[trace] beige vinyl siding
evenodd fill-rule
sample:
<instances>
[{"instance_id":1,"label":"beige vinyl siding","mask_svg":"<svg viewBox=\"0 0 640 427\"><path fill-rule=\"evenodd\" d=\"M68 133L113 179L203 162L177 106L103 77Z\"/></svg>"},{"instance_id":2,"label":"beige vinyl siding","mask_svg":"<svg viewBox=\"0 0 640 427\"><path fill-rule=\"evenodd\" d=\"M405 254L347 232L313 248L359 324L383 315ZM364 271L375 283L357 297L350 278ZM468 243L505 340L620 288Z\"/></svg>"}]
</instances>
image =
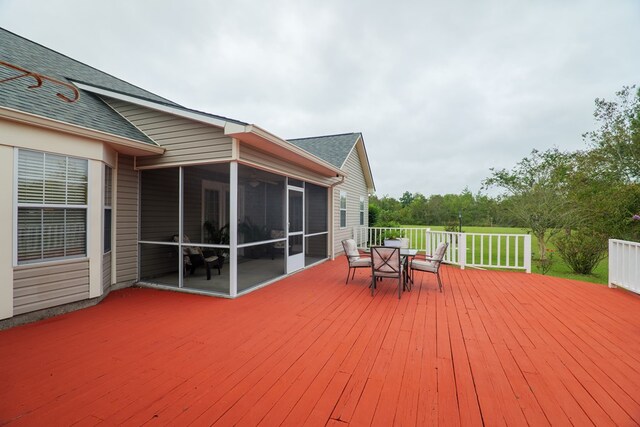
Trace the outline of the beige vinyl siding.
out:
<instances>
[{"instance_id":1,"label":"beige vinyl siding","mask_svg":"<svg viewBox=\"0 0 640 427\"><path fill-rule=\"evenodd\" d=\"M170 164L197 162L204 162L210 160L230 160L232 153L232 139L224 134L224 129L210 125L121 101L103 97L103 100L119 113L166 150L165 154L138 158L136 167L160 166Z\"/></svg>"},{"instance_id":2,"label":"beige vinyl siding","mask_svg":"<svg viewBox=\"0 0 640 427\"><path fill-rule=\"evenodd\" d=\"M347 175L345 182L335 187L333 196L334 200L334 219L335 229L333 246L336 253L344 251L341 244L342 239L353 238L353 227L359 227L360 199L360 195L365 197L365 222L364 227L368 226L368 191L361 164L359 155L357 150L353 149L346 161L343 168ZM340 190L347 191L347 226L344 228L340 228Z\"/></svg>"},{"instance_id":3,"label":"beige vinyl siding","mask_svg":"<svg viewBox=\"0 0 640 427\"><path fill-rule=\"evenodd\" d=\"M77 260L14 267L14 315L22 314L48 308L89 298L89 260L84 259Z\"/></svg>"},{"instance_id":4,"label":"beige vinyl siding","mask_svg":"<svg viewBox=\"0 0 640 427\"><path fill-rule=\"evenodd\" d=\"M275 157L265 152L241 145L240 146L240 160L254 164L258 167L262 167L274 171L282 175L292 176L315 183L329 186L336 178L327 178L309 171L302 167L292 164L286 160Z\"/></svg>"},{"instance_id":5,"label":"beige vinyl siding","mask_svg":"<svg viewBox=\"0 0 640 427\"><path fill-rule=\"evenodd\" d=\"M116 278L115 282L119 284L125 282L133 284L137 279L138 239L138 181L139 177L138 172L133 169L133 157L120 155L118 159L116 201L114 209L116 233L115 245Z\"/></svg>"},{"instance_id":6,"label":"beige vinyl siding","mask_svg":"<svg viewBox=\"0 0 640 427\"><path fill-rule=\"evenodd\" d=\"M102 274L102 289L104 294L108 290L111 284L111 252L110 252L103 255Z\"/></svg>"}]
</instances>

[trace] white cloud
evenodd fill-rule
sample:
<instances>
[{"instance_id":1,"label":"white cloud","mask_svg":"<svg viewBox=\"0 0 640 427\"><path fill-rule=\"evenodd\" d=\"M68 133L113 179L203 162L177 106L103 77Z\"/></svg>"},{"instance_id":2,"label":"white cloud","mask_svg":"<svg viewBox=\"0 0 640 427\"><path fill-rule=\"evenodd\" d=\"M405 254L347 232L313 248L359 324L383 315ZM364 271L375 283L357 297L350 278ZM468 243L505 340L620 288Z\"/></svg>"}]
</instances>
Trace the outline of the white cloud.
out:
<instances>
[{"instance_id":1,"label":"white cloud","mask_svg":"<svg viewBox=\"0 0 640 427\"><path fill-rule=\"evenodd\" d=\"M285 138L355 131L363 131L379 194L401 195L405 190L426 194L460 192L465 186L476 192L491 167L511 167L534 148L543 149L554 146L570 150L584 147L580 135L591 128L594 97L612 97L623 85L636 83L640 72L640 57L635 54L640 36L640 4L634 0L603 3L597 0L576 1L417 1L385 2L347 1L209 1L114 1L110 2L5 0L0 2L0 25L44 45L191 108L255 123Z\"/></svg>"}]
</instances>

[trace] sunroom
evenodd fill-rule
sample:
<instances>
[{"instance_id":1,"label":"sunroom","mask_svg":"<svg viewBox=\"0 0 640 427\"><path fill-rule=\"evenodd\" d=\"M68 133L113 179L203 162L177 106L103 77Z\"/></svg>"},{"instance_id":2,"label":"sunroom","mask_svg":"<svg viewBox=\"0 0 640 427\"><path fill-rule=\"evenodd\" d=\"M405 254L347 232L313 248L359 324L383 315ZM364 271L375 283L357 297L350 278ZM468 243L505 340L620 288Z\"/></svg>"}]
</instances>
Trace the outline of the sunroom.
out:
<instances>
[{"instance_id":1,"label":"sunroom","mask_svg":"<svg viewBox=\"0 0 640 427\"><path fill-rule=\"evenodd\" d=\"M330 255L329 196L328 187L236 162L219 163L140 170L139 281L144 284L231 297L239 296L285 275L327 259Z\"/></svg>"}]
</instances>

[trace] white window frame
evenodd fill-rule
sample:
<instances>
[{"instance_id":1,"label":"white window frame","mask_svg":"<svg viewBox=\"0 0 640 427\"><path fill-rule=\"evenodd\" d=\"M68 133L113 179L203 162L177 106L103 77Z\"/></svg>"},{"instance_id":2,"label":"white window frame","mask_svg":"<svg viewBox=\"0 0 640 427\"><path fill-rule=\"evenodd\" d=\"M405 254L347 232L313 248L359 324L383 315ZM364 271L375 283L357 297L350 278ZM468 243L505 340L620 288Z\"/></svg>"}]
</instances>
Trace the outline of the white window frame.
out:
<instances>
[{"instance_id":1,"label":"white window frame","mask_svg":"<svg viewBox=\"0 0 640 427\"><path fill-rule=\"evenodd\" d=\"M347 209L348 199L348 193L343 190L340 191L339 214L339 224L341 229L346 228L348 223ZM344 225L343 222L343 211L344 213ZM344 204L342 203L344 199Z\"/></svg>"},{"instance_id":2,"label":"white window frame","mask_svg":"<svg viewBox=\"0 0 640 427\"><path fill-rule=\"evenodd\" d=\"M365 198L364 196L360 196L359 212L360 212L359 223L360 227L365 225L365 219L364 221L365 215Z\"/></svg>"},{"instance_id":3,"label":"white window frame","mask_svg":"<svg viewBox=\"0 0 640 427\"><path fill-rule=\"evenodd\" d=\"M114 192L113 194L113 175L114 171L113 168L105 164L104 167L104 174L103 197L103 225L102 229L103 235L103 244L102 246L103 254L107 254L111 253L113 246L113 211L112 209ZM111 224L109 228L110 232L109 236L107 236L106 229L106 225L107 211L109 211L111 215L109 216ZM106 241L107 237L109 237L110 241L110 246L108 250L105 250L104 245ZM107 202L107 190L109 186L110 190L111 201ZM111 171L110 182L108 179L107 170Z\"/></svg>"},{"instance_id":4,"label":"white window frame","mask_svg":"<svg viewBox=\"0 0 640 427\"><path fill-rule=\"evenodd\" d=\"M14 167L13 200L14 211L13 230L13 266L30 265L34 265L72 259L82 259L88 257L89 245L89 212L88 208L89 194L90 171L88 159L63 154L30 149L15 148L14 153ZM55 257L41 258L32 260L18 261L19 243L18 215L21 208L43 209L81 209L85 211L85 250L84 254ZM85 204L51 203L45 203L44 199L42 203L24 202L19 202L19 177L20 173L19 158L21 151L26 151L38 153L42 153L46 157L47 155L64 157L66 159L73 159L85 161L87 165L86 198ZM44 239L43 239L41 251L44 246ZM65 184L69 183L67 178Z\"/></svg>"}]
</instances>

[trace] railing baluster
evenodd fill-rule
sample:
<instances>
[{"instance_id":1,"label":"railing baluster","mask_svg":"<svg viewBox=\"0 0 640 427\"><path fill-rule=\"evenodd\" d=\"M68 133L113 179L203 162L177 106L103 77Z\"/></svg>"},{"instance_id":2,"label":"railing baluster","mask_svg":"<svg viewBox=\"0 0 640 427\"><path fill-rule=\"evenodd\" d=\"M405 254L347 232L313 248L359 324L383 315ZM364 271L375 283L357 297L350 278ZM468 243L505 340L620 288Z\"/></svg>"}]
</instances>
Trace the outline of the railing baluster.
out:
<instances>
[{"instance_id":1,"label":"railing baluster","mask_svg":"<svg viewBox=\"0 0 640 427\"><path fill-rule=\"evenodd\" d=\"M354 229L353 234L358 236L360 244L364 246L383 245L385 236L391 233L400 233L409 240L411 247L432 255L439 244L445 242L449 243L446 255L447 262L461 266L467 265L477 267L520 269L530 272L531 262L530 239L530 235L499 234L481 233L464 233L437 231L433 231L429 228L411 227L363 227ZM640 259L630 270L624 270L624 277L640 273ZM640 244L628 250L640 253ZM623 256L634 256L627 251ZM502 254L503 247L507 252ZM469 251L468 243L472 246ZM364 236L369 236L366 241ZM611 256L609 262L613 262ZM504 237L505 243L501 242ZM514 254L510 254L513 249Z\"/></svg>"},{"instance_id":2,"label":"railing baluster","mask_svg":"<svg viewBox=\"0 0 640 427\"><path fill-rule=\"evenodd\" d=\"M472 235L472 239L471 246L472 244L471 253L471 257L472 257L471 261L471 265L475 265L475 239L476 235L474 234Z\"/></svg>"},{"instance_id":3,"label":"railing baluster","mask_svg":"<svg viewBox=\"0 0 640 427\"><path fill-rule=\"evenodd\" d=\"M508 268L510 266L509 261L510 243L510 239L508 235L505 236L506 240L506 259L505 264Z\"/></svg>"},{"instance_id":4,"label":"railing baluster","mask_svg":"<svg viewBox=\"0 0 640 427\"><path fill-rule=\"evenodd\" d=\"M493 241L493 236L490 235L489 238L489 256L488 265L491 266L493 265L492 251Z\"/></svg>"},{"instance_id":5,"label":"railing baluster","mask_svg":"<svg viewBox=\"0 0 640 427\"><path fill-rule=\"evenodd\" d=\"M609 274L608 281L609 287L614 287L618 286L640 294L640 242L625 241L614 239L609 239Z\"/></svg>"}]
</instances>

